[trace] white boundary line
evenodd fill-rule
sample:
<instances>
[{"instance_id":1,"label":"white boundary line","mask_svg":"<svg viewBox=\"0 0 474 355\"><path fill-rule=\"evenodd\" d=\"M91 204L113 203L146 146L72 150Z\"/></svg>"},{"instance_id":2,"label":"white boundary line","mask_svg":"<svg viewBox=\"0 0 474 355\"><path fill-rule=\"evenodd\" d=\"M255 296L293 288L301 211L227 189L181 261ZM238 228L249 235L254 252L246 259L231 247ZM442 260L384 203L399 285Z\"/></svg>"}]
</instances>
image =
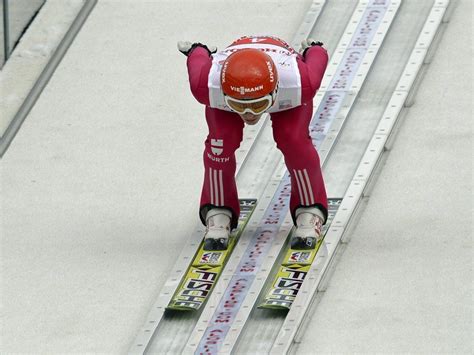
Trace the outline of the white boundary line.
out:
<instances>
[{"instance_id":1,"label":"white boundary line","mask_svg":"<svg viewBox=\"0 0 474 355\"><path fill-rule=\"evenodd\" d=\"M235 345L240 334L243 329L252 309L276 259L289 231L278 233L275 241L276 245L272 247L267 258L252 283L250 289L237 314L224 340L219 353L230 353ZM378 50L401 2L397 0L382 7L387 10L378 24L377 29L370 42L370 47L365 49L365 55L353 77L350 90L360 89ZM373 5L370 1L361 1L355 10L343 36L339 43L338 48L341 55L332 59L330 66L333 70L329 77L329 83L322 88L327 88L333 81L332 75L338 71L343 58L351 49L345 50L351 42L356 39L354 33L362 19L366 9L372 9ZM209 301L210 307L204 311L186 346L185 353L196 353L199 349L199 344L207 328L222 297L222 292L214 292ZM321 161L325 160L343 124L333 123L338 127L334 133L334 139L329 139L332 143L328 148ZM232 267L229 263L229 272L233 271L240 261L240 253L234 253L235 257L232 261ZM345 119L348 114L356 95L352 95L350 102L342 108ZM319 106L323 98L323 94L315 98L315 103ZM282 175L286 169L283 161L279 161L280 170L283 169ZM268 187L264 194L266 196L270 195L272 191ZM289 212L284 221L291 221L291 216ZM222 283L223 291L229 286ZM226 278L227 285L230 278ZM288 228L283 225L283 229ZM349 91L345 88L344 92Z\"/></svg>"},{"instance_id":2,"label":"white boundary line","mask_svg":"<svg viewBox=\"0 0 474 355\"><path fill-rule=\"evenodd\" d=\"M305 312L310 306L315 294L318 292L321 281L326 273L337 248L352 216L376 167L379 160L386 148L386 143L405 104L417 76L424 62L426 56L451 0L436 0L422 30L396 88L381 119L342 202L331 227L326 236L322 247L326 257L324 264L316 263L310 270L290 310L271 350L271 354L280 354L289 352L295 336L305 316Z\"/></svg>"},{"instance_id":3,"label":"white boundary line","mask_svg":"<svg viewBox=\"0 0 474 355\"><path fill-rule=\"evenodd\" d=\"M166 306L168 305L186 270L189 263L194 255L199 244L204 234L204 227L200 222L187 242L184 246L169 276L161 290L144 323L129 349L129 354L144 354L151 342L155 332L164 316ZM265 119L255 127L245 129L245 137L240 148L236 151L237 168L236 177L242 169L255 141L259 136L263 126L267 123L269 114ZM308 36L318 18L326 0L314 0L311 5L292 43L299 43ZM234 256L238 252L238 248L246 245L245 240L247 233L253 234L256 230L250 226L255 217L260 215L258 212L260 201L258 201L256 210L252 216L242 236L233 253ZM224 274L225 270L211 295L218 294L222 284L227 281ZM202 313L204 313L212 299L209 299ZM279 186L277 183L275 189Z\"/></svg>"}]
</instances>

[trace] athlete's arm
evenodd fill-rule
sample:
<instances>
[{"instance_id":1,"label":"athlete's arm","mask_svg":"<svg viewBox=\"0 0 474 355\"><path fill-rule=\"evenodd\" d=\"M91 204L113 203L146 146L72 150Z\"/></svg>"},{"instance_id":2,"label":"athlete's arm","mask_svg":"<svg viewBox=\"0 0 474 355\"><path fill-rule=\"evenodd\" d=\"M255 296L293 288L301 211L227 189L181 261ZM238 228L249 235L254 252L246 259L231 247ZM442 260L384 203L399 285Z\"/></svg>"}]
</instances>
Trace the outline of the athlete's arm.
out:
<instances>
[{"instance_id":1,"label":"athlete's arm","mask_svg":"<svg viewBox=\"0 0 474 355\"><path fill-rule=\"evenodd\" d=\"M313 98L319 88L327 66L328 60L328 55L326 50L322 47L318 45L314 45L306 50L304 56L299 56L297 60L301 77L302 93L302 102L305 102Z\"/></svg>"},{"instance_id":2,"label":"athlete's arm","mask_svg":"<svg viewBox=\"0 0 474 355\"><path fill-rule=\"evenodd\" d=\"M195 47L188 56L187 63L188 72L191 91L197 101L205 105L210 105L209 99L208 78L212 63L212 58L209 51L202 47Z\"/></svg>"}]
</instances>

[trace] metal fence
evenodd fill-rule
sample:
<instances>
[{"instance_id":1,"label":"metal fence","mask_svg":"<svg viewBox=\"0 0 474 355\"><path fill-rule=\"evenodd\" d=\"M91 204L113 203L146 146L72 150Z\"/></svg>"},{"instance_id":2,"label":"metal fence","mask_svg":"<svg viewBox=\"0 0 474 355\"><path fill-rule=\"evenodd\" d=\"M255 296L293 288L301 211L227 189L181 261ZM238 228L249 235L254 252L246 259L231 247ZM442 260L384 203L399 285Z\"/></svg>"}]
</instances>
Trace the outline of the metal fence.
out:
<instances>
[{"instance_id":1,"label":"metal fence","mask_svg":"<svg viewBox=\"0 0 474 355\"><path fill-rule=\"evenodd\" d=\"M46 0L0 0L2 23L0 27L1 34L0 43L1 47L0 60L0 67L3 66L17 44L25 30L28 26Z\"/></svg>"}]
</instances>

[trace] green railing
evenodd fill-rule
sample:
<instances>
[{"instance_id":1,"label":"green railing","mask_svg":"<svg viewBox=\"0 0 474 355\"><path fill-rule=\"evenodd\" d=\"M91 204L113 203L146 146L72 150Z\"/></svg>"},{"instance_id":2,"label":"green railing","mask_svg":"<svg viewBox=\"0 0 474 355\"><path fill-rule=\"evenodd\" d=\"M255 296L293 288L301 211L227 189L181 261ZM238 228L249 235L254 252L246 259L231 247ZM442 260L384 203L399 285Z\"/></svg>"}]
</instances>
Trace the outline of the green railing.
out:
<instances>
[{"instance_id":1,"label":"green railing","mask_svg":"<svg viewBox=\"0 0 474 355\"><path fill-rule=\"evenodd\" d=\"M0 68L6 62L25 30L38 12L46 0L1 0L2 24L0 28L1 34L0 43L3 48L2 48L0 56Z\"/></svg>"}]
</instances>

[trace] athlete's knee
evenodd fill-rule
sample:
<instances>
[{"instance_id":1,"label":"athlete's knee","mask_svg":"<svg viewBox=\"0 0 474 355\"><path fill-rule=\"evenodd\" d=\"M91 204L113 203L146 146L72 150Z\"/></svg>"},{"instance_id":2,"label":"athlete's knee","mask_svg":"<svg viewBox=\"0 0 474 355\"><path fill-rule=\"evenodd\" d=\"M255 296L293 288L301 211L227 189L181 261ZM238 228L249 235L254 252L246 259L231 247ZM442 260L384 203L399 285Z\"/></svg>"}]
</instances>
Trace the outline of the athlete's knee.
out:
<instances>
[{"instance_id":1,"label":"athlete's knee","mask_svg":"<svg viewBox=\"0 0 474 355\"><path fill-rule=\"evenodd\" d=\"M307 132L300 132L290 129L292 128L287 128L277 131L279 132L274 131L274 139L276 143L278 149L284 154L288 151L294 152L301 149L305 150L312 145L312 141Z\"/></svg>"},{"instance_id":2,"label":"athlete's knee","mask_svg":"<svg viewBox=\"0 0 474 355\"><path fill-rule=\"evenodd\" d=\"M227 132L224 134L217 135L215 134L213 135L211 134L207 137L206 144L213 148L213 152L215 151L221 154L232 154L238 149L243 138L243 132L235 131L233 132Z\"/></svg>"}]
</instances>

